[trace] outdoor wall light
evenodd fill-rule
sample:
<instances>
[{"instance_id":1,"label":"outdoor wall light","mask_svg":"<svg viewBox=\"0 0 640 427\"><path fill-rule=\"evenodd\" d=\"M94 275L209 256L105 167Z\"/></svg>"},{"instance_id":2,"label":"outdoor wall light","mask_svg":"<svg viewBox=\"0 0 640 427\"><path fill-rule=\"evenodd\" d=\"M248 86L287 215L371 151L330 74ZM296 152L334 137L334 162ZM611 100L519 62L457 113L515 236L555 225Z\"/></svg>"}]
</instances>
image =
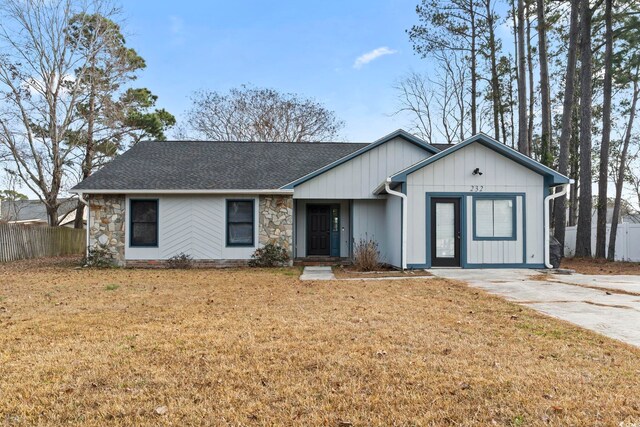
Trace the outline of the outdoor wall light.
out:
<instances>
[{"instance_id":1,"label":"outdoor wall light","mask_svg":"<svg viewBox=\"0 0 640 427\"><path fill-rule=\"evenodd\" d=\"M480 171L480 169L479 168L475 168L472 173L474 175L480 175L480 176L484 174Z\"/></svg>"}]
</instances>

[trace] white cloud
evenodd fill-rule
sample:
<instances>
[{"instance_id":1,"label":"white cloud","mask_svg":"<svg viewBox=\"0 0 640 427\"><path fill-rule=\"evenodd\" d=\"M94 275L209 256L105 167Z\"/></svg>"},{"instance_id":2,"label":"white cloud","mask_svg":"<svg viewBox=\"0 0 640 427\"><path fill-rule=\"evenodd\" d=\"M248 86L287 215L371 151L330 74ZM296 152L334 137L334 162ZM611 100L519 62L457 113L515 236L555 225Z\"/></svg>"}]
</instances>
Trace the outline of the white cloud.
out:
<instances>
[{"instance_id":1,"label":"white cloud","mask_svg":"<svg viewBox=\"0 0 640 427\"><path fill-rule=\"evenodd\" d=\"M170 29L171 33L176 34L181 34L184 26L184 22L182 18L178 16L170 16Z\"/></svg>"},{"instance_id":2,"label":"white cloud","mask_svg":"<svg viewBox=\"0 0 640 427\"><path fill-rule=\"evenodd\" d=\"M353 64L353 68L360 69L364 65L378 58L383 56L397 53L397 51L386 47L379 47L358 57Z\"/></svg>"},{"instance_id":3,"label":"white cloud","mask_svg":"<svg viewBox=\"0 0 640 427\"><path fill-rule=\"evenodd\" d=\"M185 42L184 29L184 21L181 17L177 16L169 16L170 21L169 30L172 36L171 40L173 45L181 45Z\"/></svg>"}]
</instances>

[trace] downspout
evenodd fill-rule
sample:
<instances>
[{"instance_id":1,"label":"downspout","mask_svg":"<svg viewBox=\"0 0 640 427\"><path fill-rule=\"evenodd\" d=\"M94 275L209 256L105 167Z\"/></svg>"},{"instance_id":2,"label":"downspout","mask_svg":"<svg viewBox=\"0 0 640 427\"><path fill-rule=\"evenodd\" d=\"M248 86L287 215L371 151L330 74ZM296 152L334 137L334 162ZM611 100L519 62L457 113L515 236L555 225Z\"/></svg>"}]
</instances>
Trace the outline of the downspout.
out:
<instances>
[{"instance_id":1,"label":"downspout","mask_svg":"<svg viewBox=\"0 0 640 427\"><path fill-rule=\"evenodd\" d=\"M569 183L563 185L561 191L548 195L544 200L544 216L545 220L544 235L544 263L546 268L550 269L554 268L550 263L550 202L555 199L562 196L566 195L571 184L575 182L572 178Z\"/></svg>"},{"instance_id":2,"label":"downspout","mask_svg":"<svg viewBox=\"0 0 640 427\"><path fill-rule=\"evenodd\" d=\"M87 206L87 210L86 231L86 241L85 258L88 258L89 254L90 235L89 231L90 223L90 211L88 202L84 199L84 194L79 192L78 197L79 201L83 203L83 204Z\"/></svg>"},{"instance_id":3,"label":"downspout","mask_svg":"<svg viewBox=\"0 0 640 427\"><path fill-rule=\"evenodd\" d=\"M387 177L385 184L385 189L388 194L402 198L402 220L401 224L402 242L402 246L401 265L402 270L407 270L407 261L406 263L407 255L407 220L408 216L407 195L403 193L395 191L390 189L391 178Z\"/></svg>"}]
</instances>

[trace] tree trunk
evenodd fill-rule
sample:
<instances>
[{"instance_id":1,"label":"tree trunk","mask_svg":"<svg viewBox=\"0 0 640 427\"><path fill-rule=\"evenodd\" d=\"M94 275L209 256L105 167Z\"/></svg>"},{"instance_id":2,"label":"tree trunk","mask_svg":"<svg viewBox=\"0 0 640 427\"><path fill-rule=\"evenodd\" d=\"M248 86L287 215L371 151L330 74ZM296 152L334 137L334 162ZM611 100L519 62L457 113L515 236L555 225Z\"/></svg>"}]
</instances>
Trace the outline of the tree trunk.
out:
<instances>
[{"instance_id":1,"label":"tree trunk","mask_svg":"<svg viewBox=\"0 0 640 427\"><path fill-rule=\"evenodd\" d=\"M518 44L518 107L519 114L518 125L518 150L525 155L529 155L528 144L527 113L526 74L525 41L525 33L524 0L518 0L517 4Z\"/></svg>"},{"instance_id":2,"label":"tree trunk","mask_svg":"<svg viewBox=\"0 0 640 427\"><path fill-rule=\"evenodd\" d=\"M532 155L533 150L534 113L535 101L535 95L534 91L535 87L534 76L533 51L531 43L531 23L530 21L531 11L527 9L526 22L527 57L529 87L528 85L529 92L528 115L528 122L527 143L529 155ZM526 4L529 7L533 4L530 2Z\"/></svg>"},{"instance_id":3,"label":"tree trunk","mask_svg":"<svg viewBox=\"0 0 640 427\"><path fill-rule=\"evenodd\" d=\"M511 116L510 115L511 138L511 149L516 147L515 141L514 104L515 106L513 91L514 93L513 80L509 78L509 93ZM513 22L514 36L514 46L518 46L517 15L515 0L511 0L511 9ZM518 68L519 66L519 59L518 48L515 51L515 58L513 70L514 70L516 82L519 82L519 72Z\"/></svg>"},{"instance_id":4,"label":"tree trunk","mask_svg":"<svg viewBox=\"0 0 640 427\"><path fill-rule=\"evenodd\" d=\"M560 148L558 163L558 171L567 177L569 170L569 147L572 135L573 110L575 93L575 76L577 56L577 49L579 34L579 0L571 0L571 11L569 41L569 45L567 59L567 69L565 79L561 132L559 144ZM565 238L566 232L566 195L555 199L554 212L554 236L560 242L562 250L564 251Z\"/></svg>"},{"instance_id":5,"label":"tree trunk","mask_svg":"<svg viewBox=\"0 0 640 427\"><path fill-rule=\"evenodd\" d=\"M85 155L81 166L82 172L82 180L86 179L91 175L93 167L93 161L95 154L95 141L94 137L96 104L96 83L93 79L93 75L89 75L89 80L90 90L88 102L87 123L87 135L85 143ZM83 217L85 205L80 200L76 209L76 214L74 222L74 228L79 229L83 228L84 224ZM91 65L92 73L95 68L95 58L92 58Z\"/></svg>"},{"instance_id":6,"label":"tree trunk","mask_svg":"<svg viewBox=\"0 0 640 427\"><path fill-rule=\"evenodd\" d=\"M591 140L592 96L592 61L591 38L591 12L588 0L582 0L581 14L581 29L580 52L581 63L580 78L581 95L580 104L580 179L581 185L579 199L576 250L576 257L591 257L592 211L592 172L591 151L592 147Z\"/></svg>"},{"instance_id":7,"label":"tree trunk","mask_svg":"<svg viewBox=\"0 0 640 427\"><path fill-rule=\"evenodd\" d=\"M537 0L538 34L540 79L541 99L541 153L540 158L542 163L548 166L552 166L553 162L552 150L551 117L551 110L550 89L547 52L546 21L545 0Z\"/></svg>"},{"instance_id":8,"label":"tree trunk","mask_svg":"<svg viewBox=\"0 0 640 427\"><path fill-rule=\"evenodd\" d=\"M574 112L572 120L572 134L570 144L570 178L574 180L570 196L569 219L569 226L577 226L578 196L581 182L580 182L579 143L579 104L579 97L576 95Z\"/></svg>"},{"instance_id":9,"label":"tree trunk","mask_svg":"<svg viewBox=\"0 0 640 427\"><path fill-rule=\"evenodd\" d=\"M476 32L476 19L474 7L474 1L470 1L471 39L471 50L470 54L471 66L471 119L472 135L477 134L477 50L476 41L477 37Z\"/></svg>"},{"instance_id":10,"label":"tree trunk","mask_svg":"<svg viewBox=\"0 0 640 427\"><path fill-rule=\"evenodd\" d=\"M509 85L510 119L511 144L511 148L515 149L516 145L515 138L515 113L514 108L515 104L514 95L513 96L514 91L513 80L509 78ZM515 63L513 68L517 70L517 67ZM517 81L517 76L516 79Z\"/></svg>"},{"instance_id":11,"label":"tree trunk","mask_svg":"<svg viewBox=\"0 0 640 427\"><path fill-rule=\"evenodd\" d=\"M606 254L606 230L608 199L608 179L609 173L608 169L610 144L611 122L612 72L612 57L613 41L612 18L612 6L613 0L605 0L605 46L604 69L603 98L602 135L600 154L598 186L597 219L596 244L595 253L596 258L605 258Z\"/></svg>"},{"instance_id":12,"label":"tree trunk","mask_svg":"<svg viewBox=\"0 0 640 427\"><path fill-rule=\"evenodd\" d=\"M497 64L496 53L495 26L494 15L491 6L491 0L485 0L486 2L487 23L489 34L489 44L491 68L491 89L492 93L494 132L494 136L496 140L500 141L500 110L501 98Z\"/></svg>"},{"instance_id":13,"label":"tree trunk","mask_svg":"<svg viewBox=\"0 0 640 427\"><path fill-rule=\"evenodd\" d=\"M636 74L633 87L633 98L630 110L629 117L622 150L620 157L620 163L618 175L616 182L616 192L611 226L607 258L612 261L615 260L615 250L617 234L617 229L620 213L621 198L624 181L628 150L631 139L631 135L633 127L638 99L640 90L638 83L638 74L636 70Z\"/></svg>"}]
</instances>

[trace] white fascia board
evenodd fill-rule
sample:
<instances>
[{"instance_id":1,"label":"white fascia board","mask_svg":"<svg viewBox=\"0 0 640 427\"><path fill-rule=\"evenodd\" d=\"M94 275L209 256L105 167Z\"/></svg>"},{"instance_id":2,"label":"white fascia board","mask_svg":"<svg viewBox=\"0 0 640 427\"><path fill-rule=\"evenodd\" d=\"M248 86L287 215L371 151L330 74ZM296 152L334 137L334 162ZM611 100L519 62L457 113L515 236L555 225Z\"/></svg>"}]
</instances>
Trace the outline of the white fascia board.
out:
<instances>
[{"instance_id":1,"label":"white fascia board","mask_svg":"<svg viewBox=\"0 0 640 427\"><path fill-rule=\"evenodd\" d=\"M295 191L292 189L277 189L269 190L259 189L253 190L239 189L209 190L205 189L199 190L183 190L143 189L123 189L119 190L107 189L90 189L84 190L80 189L74 190L73 189L68 192L76 193L80 195L85 194L273 194L292 195Z\"/></svg>"}]
</instances>

